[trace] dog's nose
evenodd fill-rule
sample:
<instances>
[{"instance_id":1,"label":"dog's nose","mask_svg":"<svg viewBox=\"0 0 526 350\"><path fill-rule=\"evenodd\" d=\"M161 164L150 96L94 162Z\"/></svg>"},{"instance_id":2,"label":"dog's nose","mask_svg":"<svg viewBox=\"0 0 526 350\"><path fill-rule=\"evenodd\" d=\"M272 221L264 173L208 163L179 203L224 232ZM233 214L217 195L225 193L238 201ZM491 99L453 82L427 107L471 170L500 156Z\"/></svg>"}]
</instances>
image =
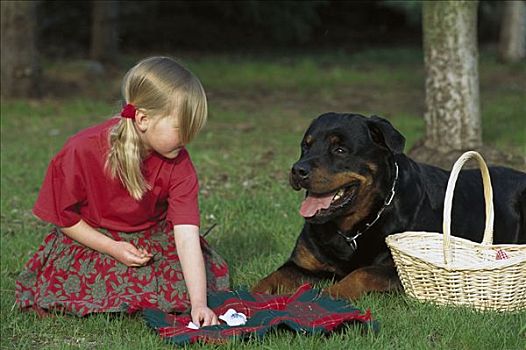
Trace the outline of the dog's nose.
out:
<instances>
[{"instance_id":1,"label":"dog's nose","mask_svg":"<svg viewBox=\"0 0 526 350\"><path fill-rule=\"evenodd\" d=\"M294 164L292 168L292 174L300 180L304 181L308 179L310 175L310 167L308 164L301 162L297 162L299 163Z\"/></svg>"}]
</instances>

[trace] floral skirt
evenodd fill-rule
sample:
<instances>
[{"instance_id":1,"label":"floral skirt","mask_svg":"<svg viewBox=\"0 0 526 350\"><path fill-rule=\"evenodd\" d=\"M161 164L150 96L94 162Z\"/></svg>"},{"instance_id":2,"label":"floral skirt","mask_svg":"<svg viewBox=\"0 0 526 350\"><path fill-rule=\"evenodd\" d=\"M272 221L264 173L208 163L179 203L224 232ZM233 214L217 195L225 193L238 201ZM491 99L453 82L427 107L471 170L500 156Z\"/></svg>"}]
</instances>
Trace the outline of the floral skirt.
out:
<instances>
[{"instance_id":1,"label":"floral skirt","mask_svg":"<svg viewBox=\"0 0 526 350\"><path fill-rule=\"evenodd\" d=\"M16 282L16 303L23 309L29 308L62 311L80 316L98 312L111 312L137 310L148 307L156 307L166 312L187 312L190 308L190 301L176 249L172 230L163 224L148 230L134 233L130 233L102 230L100 231L116 240L128 241L138 248L143 248L154 255L149 263L142 267L128 267L110 256L91 249L69 238L56 228L47 236L35 255L28 261ZM223 291L229 289L229 276L227 264L218 254L211 249L205 240L201 237L201 246L205 262L208 291Z\"/></svg>"}]
</instances>

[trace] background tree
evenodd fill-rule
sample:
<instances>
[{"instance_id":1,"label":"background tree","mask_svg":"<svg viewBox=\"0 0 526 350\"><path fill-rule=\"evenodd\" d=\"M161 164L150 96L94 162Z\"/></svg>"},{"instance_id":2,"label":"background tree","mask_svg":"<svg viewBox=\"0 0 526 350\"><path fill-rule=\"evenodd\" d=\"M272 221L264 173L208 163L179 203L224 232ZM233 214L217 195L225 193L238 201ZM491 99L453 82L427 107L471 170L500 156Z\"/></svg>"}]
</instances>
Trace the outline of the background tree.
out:
<instances>
[{"instance_id":1,"label":"background tree","mask_svg":"<svg viewBox=\"0 0 526 350\"><path fill-rule=\"evenodd\" d=\"M477 26L477 1L425 1L423 5L423 41L424 45L426 109L424 116L426 127L425 137L417 143L409 153L416 160L449 169L460 154L468 150L479 150L490 164L505 164L524 168L524 158L510 154L505 154L493 148L483 146L482 140L479 89Z\"/></svg>"},{"instance_id":2,"label":"background tree","mask_svg":"<svg viewBox=\"0 0 526 350\"><path fill-rule=\"evenodd\" d=\"M36 46L36 13L37 1L0 1L1 11L1 94L5 97L36 97L40 95L40 74L39 57Z\"/></svg>"},{"instance_id":3,"label":"background tree","mask_svg":"<svg viewBox=\"0 0 526 350\"><path fill-rule=\"evenodd\" d=\"M426 138L425 145L442 153L447 153L453 150L463 150L476 148L482 145L480 118L477 31L477 9L478 3L474 1L440 1L440 2L423 2L424 57L426 76L425 88L426 92Z\"/></svg>"},{"instance_id":4,"label":"background tree","mask_svg":"<svg viewBox=\"0 0 526 350\"><path fill-rule=\"evenodd\" d=\"M102 62L107 63L115 62L116 56L118 52L118 23L119 5L118 1L92 1L92 15L91 34L90 55L91 59Z\"/></svg>"},{"instance_id":5,"label":"background tree","mask_svg":"<svg viewBox=\"0 0 526 350\"><path fill-rule=\"evenodd\" d=\"M526 2L522 1L503 1L503 11L501 25L499 47L499 57L501 61L509 63L513 62L517 62L526 57Z\"/></svg>"}]
</instances>

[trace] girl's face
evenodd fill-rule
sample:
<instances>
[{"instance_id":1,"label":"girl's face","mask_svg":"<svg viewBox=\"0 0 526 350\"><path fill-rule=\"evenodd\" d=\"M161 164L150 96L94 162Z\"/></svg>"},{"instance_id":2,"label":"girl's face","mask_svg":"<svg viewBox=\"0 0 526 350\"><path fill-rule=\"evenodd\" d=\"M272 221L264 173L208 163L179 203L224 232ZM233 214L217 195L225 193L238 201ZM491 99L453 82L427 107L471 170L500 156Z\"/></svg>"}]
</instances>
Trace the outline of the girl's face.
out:
<instances>
[{"instance_id":1,"label":"girl's face","mask_svg":"<svg viewBox=\"0 0 526 350\"><path fill-rule=\"evenodd\" d=\"M180 129L177 124L176 118L170 116L166 117L148 118L150 117L144 116L148 119L142 120L143 126L139 125L139 129L142 131L141 134L142 141L144 146L147 151L154 151L166 158L172 159L176 158L180 151L184 146L180 140Z\"/></svg>"}]
</instances>

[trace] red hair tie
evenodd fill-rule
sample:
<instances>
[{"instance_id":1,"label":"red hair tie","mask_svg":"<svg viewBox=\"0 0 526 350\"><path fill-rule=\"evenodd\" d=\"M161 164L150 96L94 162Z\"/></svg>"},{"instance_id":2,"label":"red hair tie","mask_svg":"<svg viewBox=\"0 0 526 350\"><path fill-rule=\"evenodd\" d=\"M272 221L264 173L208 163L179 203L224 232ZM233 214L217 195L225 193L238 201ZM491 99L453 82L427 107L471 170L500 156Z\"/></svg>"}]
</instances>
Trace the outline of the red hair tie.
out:
<instances>
[{"instance_id":1,"label":"red hair tie","mask_svg":"<svg viewBox=\"0 0 526 350\"><path fill-rule=\"evenodd\" d=\"M123 107L123 108L120 115L122 116L120 117L133 119L135 118L136 110L135 106L131 104L128 104Z\"/></svg>"}]
</instances>

